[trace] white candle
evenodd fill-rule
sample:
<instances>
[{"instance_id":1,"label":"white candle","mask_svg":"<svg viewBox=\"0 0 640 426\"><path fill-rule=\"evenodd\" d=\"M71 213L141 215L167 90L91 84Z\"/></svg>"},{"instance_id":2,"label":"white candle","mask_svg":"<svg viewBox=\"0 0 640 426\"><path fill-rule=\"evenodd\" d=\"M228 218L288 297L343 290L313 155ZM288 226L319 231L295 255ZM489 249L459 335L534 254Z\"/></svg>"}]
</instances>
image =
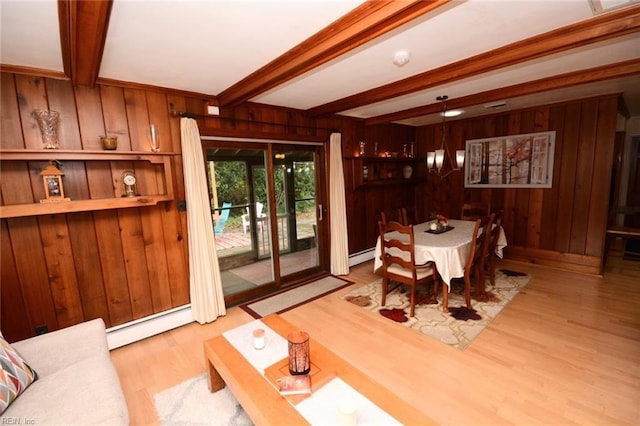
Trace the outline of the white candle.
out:
<instances>
[{"instance_id":1,"label":"white candle","mask_svg":"<svg viewBox=\"0 0 640 426\"><path fill-rule=\"evenodd\" d=\"M344 396L338 404L337 423L341 426L353 426L357 424L357 415L356 404L354 400L348 396Z\"/></svg>"},{"instance_id":2,"label":"white candle","mask_svg":"<svg viewBox=\"0 0 640 426\"><path fill-rule=\"evenodd\" d=\"M435 222L431 222L430 226L430 230L436 230L437 228L437 226Z\"/></svg>"},{"instance_id":3,"label":"white candle","mask_svg":"<svg viewBox=\"0 0 640 426\"><path fill-rule=\"evenodd\" d=\"M253 345L255 349L263 349L265 346L265 333L264 329L257 329L253 330Z\"/></svg>"}]
</instances>

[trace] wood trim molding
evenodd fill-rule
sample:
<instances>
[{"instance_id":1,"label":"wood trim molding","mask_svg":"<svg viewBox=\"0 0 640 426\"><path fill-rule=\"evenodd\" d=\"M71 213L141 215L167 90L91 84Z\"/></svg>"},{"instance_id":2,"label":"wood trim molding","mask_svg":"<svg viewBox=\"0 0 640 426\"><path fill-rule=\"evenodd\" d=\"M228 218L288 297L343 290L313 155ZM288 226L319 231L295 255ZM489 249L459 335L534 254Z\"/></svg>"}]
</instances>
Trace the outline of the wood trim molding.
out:
<instances>
[{"instance_id":1,"label":"wood trim molding","mask_svg":"<svg viewBox=\"0 0 640 426\"><path fill-rule=\"evenodd\" d=\"M429 0L425 1L368 1L260 69L218 94L218 99L221 106L235 106L325 63L420 16L448 3L451 0Z\"/></svg>"},{"instance_id":2,"label":"wood trim molding","mask_svg":"<svg viewBox=\"0 0 640 426\"><path fill-rule=\"evenodd\" d=\"M592 275L602 275L602 269L603 259L599 257L558 252L549 250L527 248L523 247L510 246L505 249L505 259L535 264L557 269Z\"/></svg>"},{"instance_id":3,"label":"wood trim molding","mask_svg":"<svg viewBox=\"0 0 640 426\"><path fill-rule=\"evenodd\" d=\"M315 116L338 113L343 111L401 96L454 81L479 75L491 71L582 46L622 36L640 31L640 5L603 15L575 24L567 26L477 55L392 83L359 93L308 109L308 113Z\"/></svg>"},{"instance_id":4,"label":"wood trim molding","mask_svg":"<svg viewBox=\"0 0 640 426\"><path fill-rule=\"evenodd\" d=\"M112 0L81 1L75 0L58 0L58 6L60 33L63 61L65 72L71 79L74 84L93 87L98 75L103 53L112 5Z\"/></svg>"},{"instance_id":5,"label":"wood trim molding","mask_svg":"<svg viewBox=\"0 0 640 426\"><path fill-rule=\"evenodd\" d=\"M211 95L202 93L194 92L178 89L170 88L141 83L130 82L112 79L101 78L97 78L96 84L107 86L114 86L123 88L127 88L159 92L167 94L173 94L202 100L207 102L211 105L217 105L216 97Z\"/></svg>"},{"instance_id":6,"label":"wood trim molding","mask_svg":"<svg viewBox=\"0 0 640 426\"><path fill-rule=\"evenodd\" d=\"M454 109L460 109L474 105L546 91L610 79L628 76L635 74L640 74L640 59L635 59L618 63L559 75L479 93L454 99L446 102L448 107ZM365 119L365 125L377 125L440 112L442 107L440 103L433 104L417 107L393 113L372 117Z\"/></svg>"},{"instance_id":7,"label":"wood trim molding","mask_svg":"<svg viewBox=\"0 0 640 426\"><path fill-rule=\"evenodd\" d=\"M30 67L1 64L0 65L0 71L4 73L11 73L18 74L35 76L39 77L50 78L61 80L69 80L70 78L63 72Z\"/></svg>"}]
</instances>

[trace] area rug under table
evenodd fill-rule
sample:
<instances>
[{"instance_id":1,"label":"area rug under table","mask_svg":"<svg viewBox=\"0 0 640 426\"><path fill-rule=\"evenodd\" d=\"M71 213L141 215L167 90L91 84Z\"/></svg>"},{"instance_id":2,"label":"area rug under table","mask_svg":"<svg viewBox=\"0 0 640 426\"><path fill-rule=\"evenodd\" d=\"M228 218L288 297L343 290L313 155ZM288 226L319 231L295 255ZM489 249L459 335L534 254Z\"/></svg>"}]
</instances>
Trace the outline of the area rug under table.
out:
<instances>
[{"instance_id":1,"label":"area rug under table","mask_svg":"<svg viewBox=\"0 0 640 426\"><path fill-rule=\"evenodd\" d=\"M233 425L242 426L253 424L227 386L213 394L209 391L207 383L208 379L205 373L154 395L154 403L161 426L192 425L202 425L227 426Z\"/></svg>"},{"instance_id":2,"label":"area rug under table","mask_svg":"<svg viewBox=\"0 0 640 426\"><path fill-rule=\"evenodd\" d=\"M388 294L385 306L381 306L381 279L358 288L342 297L347 301L383 316L397 323L459 349L465 349L499 313L530 281L530 276L519 272L503 269L496 271L495 287L487 283L488 302L481 302L472 298L472 311L466 308L461 284L454 283L449 296L449 313L442 312L441 296L437 304L428 304L429 295L424 293L430 286L419 286L414 317L409 317L409 294L401 284ZM397 283L392 282L390 289Z\"/></svg>"}]
</instances>

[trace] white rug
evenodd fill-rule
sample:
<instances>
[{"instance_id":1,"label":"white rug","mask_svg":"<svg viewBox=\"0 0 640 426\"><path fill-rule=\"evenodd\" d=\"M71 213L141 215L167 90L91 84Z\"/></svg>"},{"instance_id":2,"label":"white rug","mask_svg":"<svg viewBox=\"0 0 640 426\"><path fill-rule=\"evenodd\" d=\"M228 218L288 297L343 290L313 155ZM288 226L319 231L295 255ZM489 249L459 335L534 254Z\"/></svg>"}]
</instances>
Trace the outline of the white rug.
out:
<instances>
[{"instance_id":1,"label":"white rug","mask_svg":"<svg viewBox=\"0 0 640 426\"><path fill-rule=\"evenodd\" d=\"M266 297L256 301L250 302L241 306L241 308L256 318L261 318L274 313L281 313L340 289L354 283L334 276L328 276L318 280L272 295Z\"/></svg>"},{"instance_id":2,"label":"white rug","mask_svg":"<svg viewBox=\"0 0 640 426\"><path fill-rule=\"evenodd\" d=\"M154 395L154 402L157 414L161 425L167 426L182 425L196 425L235 426L252 425L251 421L233 395L227 387L215 393L208 392L207 375L203 374Z\"/></svg>"}]
</instances>

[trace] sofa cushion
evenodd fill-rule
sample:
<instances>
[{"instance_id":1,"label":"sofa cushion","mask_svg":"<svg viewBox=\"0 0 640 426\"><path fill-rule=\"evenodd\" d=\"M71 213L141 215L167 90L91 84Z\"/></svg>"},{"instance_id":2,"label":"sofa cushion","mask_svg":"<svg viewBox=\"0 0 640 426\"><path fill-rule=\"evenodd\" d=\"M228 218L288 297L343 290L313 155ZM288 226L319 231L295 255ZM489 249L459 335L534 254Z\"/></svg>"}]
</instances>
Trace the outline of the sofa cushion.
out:
<instances>
[{"instance_id":1,"label":"sofa cushion","mask_svg":"<svg viewBox=\"0 0 640 426\"><path fill-rule=\"evenodd\" d=\"M119 379L108 354L96 354L47 376L42 376L6 411L5 416L26 419L33 425L82 425L128 425L128 410L120 385Z\"/></svg>"},{"instance_id":2,"label":"sofa cushion","mask_svg":"<svg viewBox=\"0 0 640 426\"><path fill-rule=\"evenodd\" d=\"M37 378L37 373L29 366L12 346L0 334L0 362L1 366L0 379L0 414L2 414L15 399L27 389Z\"/></svg>"}]
</instances>

